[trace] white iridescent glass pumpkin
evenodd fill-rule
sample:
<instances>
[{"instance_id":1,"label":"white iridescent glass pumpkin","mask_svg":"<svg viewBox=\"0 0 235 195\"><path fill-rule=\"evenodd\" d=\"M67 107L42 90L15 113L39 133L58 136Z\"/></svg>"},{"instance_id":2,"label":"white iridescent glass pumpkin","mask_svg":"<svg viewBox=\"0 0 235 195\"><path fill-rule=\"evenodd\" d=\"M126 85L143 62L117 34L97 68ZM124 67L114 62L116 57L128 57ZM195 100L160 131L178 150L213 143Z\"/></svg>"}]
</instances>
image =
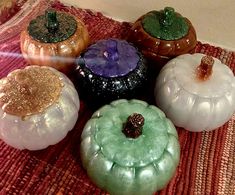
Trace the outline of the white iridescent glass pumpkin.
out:
<instances>
[{"instance_id":1,"label":"white iridescent glass pumpkin","mask_svg":"<svg viewBox=\"0 0 235 195\"><path fill-rule=\"evenodd\" d=\"M218 59L202 54L197 53L195 54L188 54L182 55L172 60L165 65L161 71L156 81L155 90L154 89L156 103L166 114L176 126L182 127L188 130L197 132L207 130L205 131L213 130L221 126L231 118L235 110L235 78L233 73L228 66L224 65Z\"/></svg>"},{"instance_id":2,"label":"white iridescent glass pumpkin","mask_svg":"<svg viewBox=\"0 0 235 195\"><path fill-rule=\"evenodd\" d=\"M78 112L80 104L78 95L71 81L63 74L53 68L34 66L30 66L21 70L19 69L12 72L4 78L0 80L0 139L13 147L20 149L37 150L45 148L50 145L56 144L63 139L74 126L78 117Z\"/></svg>"}]
</instances>

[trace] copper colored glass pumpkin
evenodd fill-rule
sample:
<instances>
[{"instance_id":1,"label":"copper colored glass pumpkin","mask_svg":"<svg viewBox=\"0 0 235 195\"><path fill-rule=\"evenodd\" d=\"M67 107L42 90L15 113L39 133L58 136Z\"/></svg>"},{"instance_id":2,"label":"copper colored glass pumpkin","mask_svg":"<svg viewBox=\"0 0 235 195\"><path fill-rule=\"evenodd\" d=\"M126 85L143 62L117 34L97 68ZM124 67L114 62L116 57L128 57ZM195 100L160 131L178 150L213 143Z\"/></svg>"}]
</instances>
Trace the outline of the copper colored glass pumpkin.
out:
<instances>
[{"instance_id":1,"label":"copper colored glass pumpkin","mask_svg":"<svg viewBox=\"0 0 235 195\"><path fill-rule=\"evenodd\" d=\"M89 38L88 31L84 24L80 20L76 18L71 15L61 12L56 12L53 10L47 10L45 14L37 17L37 18L31 21L27 28L21 34L21 50L23 55L29 64L33 64L46 66L50 66L67 74L73 68L75 57L79 56L82 51L88 46L89 42Z\"/></svg>"},{"instance_id":2,"label":"copper colored glass pumpkin","mask_svg":"<svg viewBox=\"0 0 235 195\"><path fill-rule=\"evenodd\" d=\"M135 22L128 35L127 40L133 43L137 46L147 59L149 59L162 65L166 63L170 59L182 54L188 53L193 51L197 43L196 34L195 30L190 21L186 18L182 17L179 13L175 12L173 8L167 7L163 10L159 11L152 11L142 16Z\"/></svg>"}]
</instances>

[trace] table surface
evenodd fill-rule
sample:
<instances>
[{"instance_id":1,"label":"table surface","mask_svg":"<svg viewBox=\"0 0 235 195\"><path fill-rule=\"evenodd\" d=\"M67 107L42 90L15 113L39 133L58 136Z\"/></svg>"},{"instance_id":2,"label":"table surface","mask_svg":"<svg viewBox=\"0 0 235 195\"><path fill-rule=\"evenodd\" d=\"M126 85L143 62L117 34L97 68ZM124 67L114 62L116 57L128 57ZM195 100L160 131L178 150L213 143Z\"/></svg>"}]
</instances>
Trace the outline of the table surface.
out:
<instances>
[{"instance_id":1,"label":"table surface","mask_svg":"<svg viewBox=\"0 0 235 195\"><path fill-rule=\"evenodd\" d=\"M43 150L31 152L26 150L21 151L10 147L0 140L0 194L67 194L107 194L93 184L82 167L79 153L80 145L80 136L84 126L93 113L84 99L81 99L81 106L78 121L73 130L59 143ZM181 156L179 165L175 175L165 189L157 193L162 195L173 194L193 194L197 195L210 194L216 194L231 195L235 194L235 132L235 114L228 122L221 127L211 132L192 133L181 128L177 128L181 150ZM19 35L21 30L26 26L30 19L34 17L47 8L46 4L47 0L27 0L21 11L21 15L11 19L8 24L1 25L0 32L0 78L4 77L11 71L17 68L21 68L27 65L20 53L20 42ZM87 26L92 42L102 39L106 39L112 37L123 38L131 25L128 23L121 23L108 18L99 13L94 13L89 10L84 10L74 7L68 7L58 2L51 4L55 9L68 12L80 18ZM207 54L217 58L230 67L235 74L235 53L228 51L216 46L198 42L196 48L196 52Z\"/></svg>"}]
</instances>

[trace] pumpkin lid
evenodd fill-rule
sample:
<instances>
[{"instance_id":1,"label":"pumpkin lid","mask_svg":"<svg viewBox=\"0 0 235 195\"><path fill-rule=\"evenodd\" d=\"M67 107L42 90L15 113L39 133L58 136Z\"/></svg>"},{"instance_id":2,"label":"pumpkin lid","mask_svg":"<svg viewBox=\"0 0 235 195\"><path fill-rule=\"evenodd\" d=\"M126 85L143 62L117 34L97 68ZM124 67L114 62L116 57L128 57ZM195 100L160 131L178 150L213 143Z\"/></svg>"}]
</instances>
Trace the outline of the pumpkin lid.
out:
<instances>
[{"instance_id":1,"label":"pumpkin lid","mask_svg":"<svg viewBox=\"0 0 235 195\"><path fill-rule=\"evenodd\" d=\"M60 12L56 12L55 10L51 9L50 10L46 10L44 15L41 15L34 19L29 23L28 30L29 35L34 39L41 42L46 43L54 43L63 41L67 39L73 35L76 31L77 27L77 22L74 18L74 17L68 14Z\"/></svg>"},{"instance_id":2,"label":"pumpkin lid","mask_svg":"<svg viewBox=\"0 0 235 195\"><path fill-rule=\"evenodd\" d=\"M152 11L146 14L142 20L142 23L144 30L152 36L159 39L168 40L175 40L179 39L183 37L187 34L189 30L189 26L184 17L174 11L174 9L170 7L167 7L163 9L165 10L156 11Z\"/></svg>"},{"instance_id":3,"label":"pumpkin lid","mask_svg":"<svg viewBox=\"0 0 235 195\"><path fill-rule=\"evenodd\" d=\"M30 66L24 69L19 69L12 72L6 77L0 80L0 108L5 112L12 115L23 117L31 115L40 113L42 112L58 100L62 89L62 83L58 75L57 75L50 69L46 67Z\"/></svg>"},{"instance_id":4,"label":"pumpkin lid","mask_svg":"<svg viewBox=\"0 0 235 195\"><path fill-rule=\"evenodd\" d=\"M165 152L169 152L174 157L179 155L178 136L174 126L161 110L156 107L139 100L128 100L121 99L114 101L109 105L104 106L94 113L91 120L87 124L82 134L82 140L89 135L93 143L93 148L95 148L103 154L109 160L116 163L121 166L126 167L132 167L130 166L140 167L145 166L158 160L163 156ZM127 131L136 131L140 130L141 131L140 135L135 134ZM126 136L130 133L135 136ZM92 128L87 128L90 124ZM131 121L132 124L127 124Z\"/></svg>"},{"instance_id":5,"label":"pumpkin lid","mask_svg":"<svg viewBox=\"0 0 235 195\"><path fill-rule=\"evenodd\" d=\"M136 68L138 63L140 59L137 49L124 40L113 39L110 39L106 40L102 40L92 45L88 48L86 53L84 54L83 59L84 62L86 67L87 68L92 72L97 75L105 77L112 77L110 78L116 77L123 76L127 74Z\"/></svg>"},{"instance_id":6,"label":"pumpkin lid","mask_svg":"<svg viewBox=\"0 0 235 195\"><path fill-rule=\"evenodd\" d=\"M227 95L227 92L231 91L232 87L234 84L234 77L233 73L229 67L224 64L218 59L206 56L203 54L197 53L192 54L186 54L179 56L171 61L165 66L169 67L171 66L173 67L169 70L173 73L176 80L179 85L183 87L186 91L199 97L208 98L217 98L222 97ZM209 63L207 64L204 63Z\"/></svg>"}]
</instances>

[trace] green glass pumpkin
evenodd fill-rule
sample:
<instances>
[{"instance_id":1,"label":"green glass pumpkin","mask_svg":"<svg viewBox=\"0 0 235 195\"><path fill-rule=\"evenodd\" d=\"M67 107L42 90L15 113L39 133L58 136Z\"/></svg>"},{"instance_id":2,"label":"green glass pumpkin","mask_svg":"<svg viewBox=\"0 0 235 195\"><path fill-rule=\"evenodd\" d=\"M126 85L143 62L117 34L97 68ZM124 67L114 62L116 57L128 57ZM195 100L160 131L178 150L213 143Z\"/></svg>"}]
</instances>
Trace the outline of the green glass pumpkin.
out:
<instances>
[{"instance_id":1,"label":"green glass pumpkin","mask_svg":"<svg viewBox=\"0 0 235 195\"><path fill-rule=\"evenodd\" d=\"M84 128L81 138L81 157L83 165L92 181L99 187L107 191L111 194L145 194L151 194L165 187L174 174L179 161L180 149L177 132L174 126L161 110L156 107L139 100L125 100L124 99L114 101L110 104L104 106L93 114L92 118L88 121Z\"/></svg>"}]
</instances>

